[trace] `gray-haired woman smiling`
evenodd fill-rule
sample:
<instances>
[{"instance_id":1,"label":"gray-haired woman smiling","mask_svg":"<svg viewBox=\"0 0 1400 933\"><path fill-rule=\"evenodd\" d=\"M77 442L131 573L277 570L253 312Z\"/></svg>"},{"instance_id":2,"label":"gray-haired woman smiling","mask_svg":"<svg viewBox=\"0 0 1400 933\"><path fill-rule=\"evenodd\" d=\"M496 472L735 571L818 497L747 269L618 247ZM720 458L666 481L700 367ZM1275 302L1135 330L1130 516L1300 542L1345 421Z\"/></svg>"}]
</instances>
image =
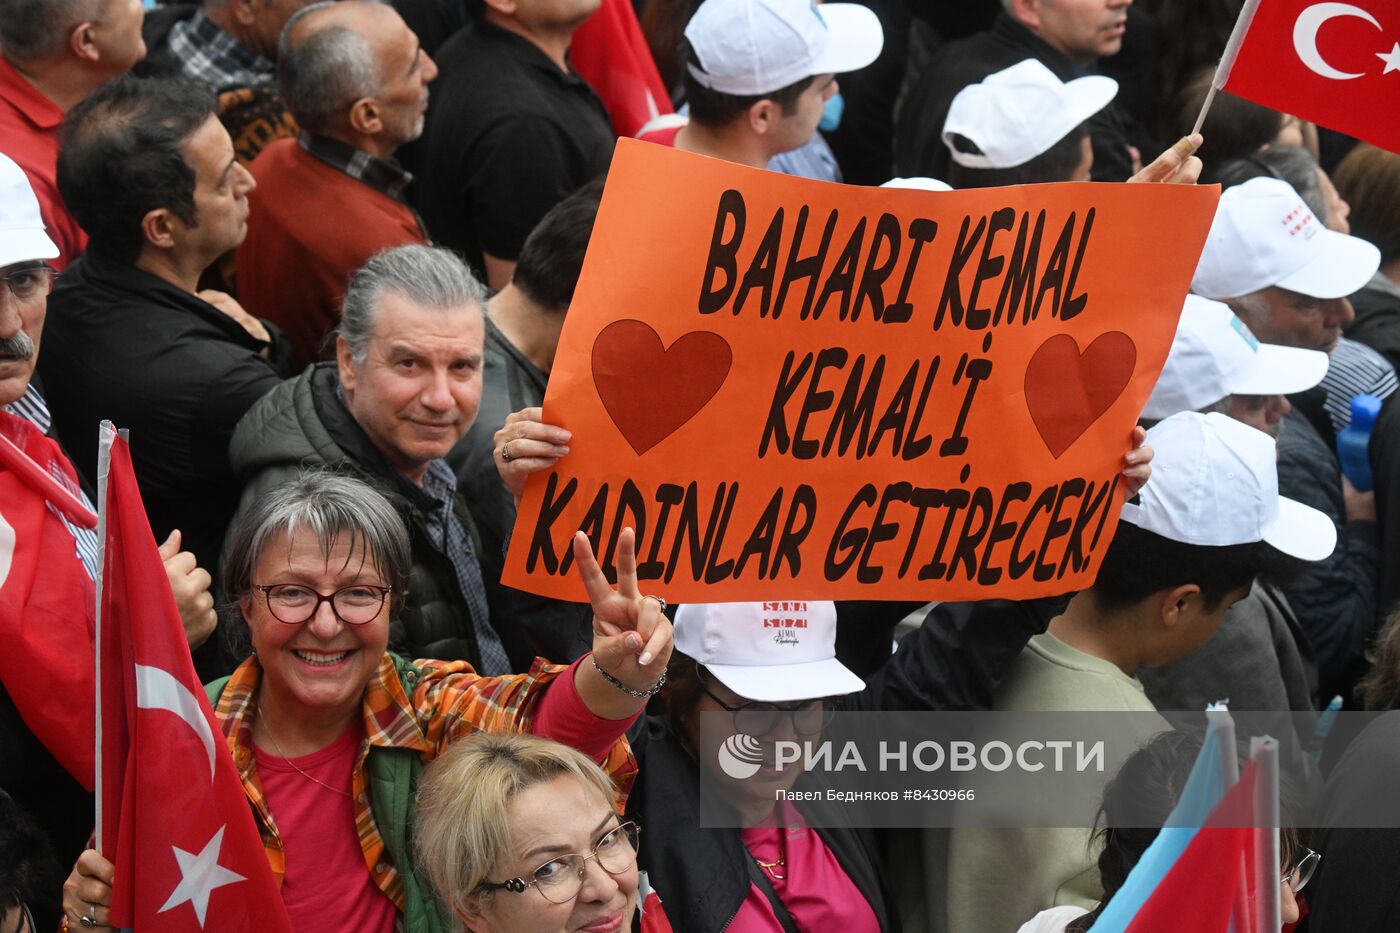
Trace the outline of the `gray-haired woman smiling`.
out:
<instances>
[{"instance_id":1,"label":"gray-haired woman smiling","mask_svg":"<svg viewBox=\"0 0 1400 933\"><path fill-rule=\"evenodd\" d=\"M671 649L671 627L661 613L661 602L638 593L631 533L621 535L618 588L609 587L582 535L575 543L575 556L594 608L594 651L567 669L537 661L528 674L484 678L464 662L409 661L386 651L389 621L401 602L410 564L406 529L382 495L358 480L329 473L310 473L275 489L236 523L224 582L251 634L253 653L230 677L208 685L210 697L259 825L269 860L294 928L376 930L440 931L447 928L451 917L418 880L408 850L414 794L423 766L459 738L479 731L530 732L571 745L600 763L623 793L637 770L622 733L661 684ZM65 887L65 913L86 928L106 925L111 865L91 849L81 856Z\"/></svg>"}]
</instances>

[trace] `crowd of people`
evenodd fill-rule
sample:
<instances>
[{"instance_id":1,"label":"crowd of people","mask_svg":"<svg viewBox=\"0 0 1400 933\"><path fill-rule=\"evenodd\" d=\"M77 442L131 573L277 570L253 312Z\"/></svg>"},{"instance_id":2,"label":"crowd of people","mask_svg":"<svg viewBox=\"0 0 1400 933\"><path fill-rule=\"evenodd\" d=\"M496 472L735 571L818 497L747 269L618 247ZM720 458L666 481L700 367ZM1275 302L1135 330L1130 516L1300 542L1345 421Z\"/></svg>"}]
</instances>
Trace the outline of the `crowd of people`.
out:
<instances>
[{"instance_id":1,"label":"crowd of people","mask_svg":"<svg viewBox=\"0 0 1400 933\"><path fill-rule=\"evenodd\" d=\"M826 181L940 190L1063 182L1221 185L1224 190L1184 307L1146 310L1180 319L1170 353L1121 466L1130 499L1091 588L1050 598L923 605L891 601L787 602L797 642L775 652L762 603L667 604L662 583L639 580L631 531L621 533L610 583L581 532L572 554L588 603L544 599L500 582L523 484L569 455L571 435L541 407L618 138L606 102L570 61L572 38L603 0L193 0L6 0L0 7L0 432L89 507L95 499L99 422L128 429L135 474L188 644L295 929L545 931L1056 933L1087 930L1156 834L1115 820L1125 810L1165 817L1179 797L1200 741L1159 721L1102 787L1105 828L875 830L821 823L781 795L798 777L767 762L752 782L727 779L699 717L723 713L762 742L819 736L835 711L1135 711L1198 710L1223 699L1235 710L1283 710L1310 724L1326 709L1400 710L1400 380L1400 156L1219 91L1198 134L1191 131L1243 0L1214 0L1188 15L1176 0L985 0L957 3L641 0L630 3L672 104L635 133L644 141L746 166ZM108 928L114 864L89 845L93 798L27 725L28 713L0 684L0 932ZM1400 928L1400 830L1285 831L1279 892L1284 923L1323 933ZM1356 826L1400 763L1400 712L1328 739L1302 726L1283 743L1309 777L1302 798ZM1337 453L1359 395L1379 403L1364 480ZM81 571L71 605L91 611L99 550L95 532L61 518ZM702 825L702 796L712 792L743 829ZM64 645L71 665L92 665L91 643Z\"/></svg>"}]
</instances>

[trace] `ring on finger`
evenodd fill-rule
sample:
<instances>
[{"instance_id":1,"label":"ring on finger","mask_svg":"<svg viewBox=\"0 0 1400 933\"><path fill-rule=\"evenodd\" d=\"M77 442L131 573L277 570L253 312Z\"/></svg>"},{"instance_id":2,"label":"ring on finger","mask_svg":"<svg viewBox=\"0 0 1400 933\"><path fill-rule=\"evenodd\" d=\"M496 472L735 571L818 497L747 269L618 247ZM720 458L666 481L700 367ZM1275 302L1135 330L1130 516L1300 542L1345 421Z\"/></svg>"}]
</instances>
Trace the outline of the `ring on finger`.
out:
<instances>
[{"instance_id":1,"label":"ring on finger","mask_svg":"<svg viewBox=\"0 0 1400 933\"><path fill-rule=\"evenodd\" d=\"M643 599L648 599L656 601L659 605L660 611L664 613L668 605L665 599L659 596L651 595L642 596Z\"/></svg>"},{"instance_id":2,"label":"ring on finger","mask_svg":"<svg viewBox=\"0 0 1400 933\"><path fill-rule=\"evenodd\" d=\"M86 912L79 916L79 921L80 925L85 928L92 928L96 926L95 909L89 906L90 913Z\"/></svg>"},{"instance_id":3,"label":"ring on finger","mask_svg":"<svg viewBox=\"0 0 1400 933\"><path fill-rule=\"evenodd\" d=\"M509 446L511 441L507 441L501 448L501 456L502 462L507 463L511 462L513 458Z\"/></svg>"}]
</instances>

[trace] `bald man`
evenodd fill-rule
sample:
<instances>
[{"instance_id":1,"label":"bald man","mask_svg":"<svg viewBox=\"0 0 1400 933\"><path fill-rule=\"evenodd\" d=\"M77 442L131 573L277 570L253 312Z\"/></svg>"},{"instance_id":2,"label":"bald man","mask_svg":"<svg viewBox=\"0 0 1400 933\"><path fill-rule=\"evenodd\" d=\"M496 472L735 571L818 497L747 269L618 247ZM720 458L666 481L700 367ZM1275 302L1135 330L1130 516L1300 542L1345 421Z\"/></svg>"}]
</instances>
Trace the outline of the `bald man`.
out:
<instances>
[{"instance_id":1,"label":"bald man","mask_svg":"<svg viewBox=\"0 0 1400 933\"><path fill-rule=\"evenodd\" d=\"M300 136L271 143L251 165L258 186L251 198L248 236L236 254L239 298L249 310L282 326L303 366L322 357L326 337L335 327L348 276L382 248L426 241L426 232L402 195L411 177L392 156L398 148L421 135L430 84L438 69L398 13L390 6L358 0L311 5L290 18L278 49L277 74L282 97L301 128Z\"/></svg>"}]
</instances>

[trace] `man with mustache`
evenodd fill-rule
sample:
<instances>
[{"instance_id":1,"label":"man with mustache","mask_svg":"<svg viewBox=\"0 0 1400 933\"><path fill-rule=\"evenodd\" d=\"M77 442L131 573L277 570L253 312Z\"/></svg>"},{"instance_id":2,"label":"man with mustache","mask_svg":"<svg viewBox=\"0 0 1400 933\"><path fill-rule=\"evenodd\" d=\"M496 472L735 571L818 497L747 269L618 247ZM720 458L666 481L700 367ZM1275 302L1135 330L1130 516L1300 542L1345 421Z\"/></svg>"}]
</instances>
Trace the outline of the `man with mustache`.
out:
<instances>
[{"instance_id":1,"label":"man with mustache","mask_svg":"<svg viewBox=\"0 0 1400 933\"><path fill-rule=\"evenodd\" d=\"M362 0L312 5L293 15L281 39L277 70L282 95L301 128L299 137L270 143L249 167L257 186L250 196L248 235L237 253L238 295L245 307L283 327L302 366L321 358L326 336L335 328L348 277L379 250L408 243L426 243L426 231L402 195L412 178L392 156L397 149L422 134L429 84L437 74L436 66L394 8Z\"/></svg>"},{"instance_id":2,"label":"man with mustache","mask_svg":"<svg viewBox=\"0 0 1400 933\"><path fill-rule=\"evenodd\" d=\"M910 91L896 119L895 175L948 178L951 156L940 138L953 99L961 90L1026 59L1037 59L1063 82L1091 74L1099 60L1116 54L1121 49L1131 0L1002 0L1003 8L991 30L942 46ZM1153 151L1150 138L1117 101L1092 116L1087 123L1093 148L1093 181L1124 181L1139 169L1141 151Z\"/></svg>"},{"instance_id":3,"label":"man with mustache","mask_svg":"<svg viewBox=\"0 0 1400 933\"><path fill-rule=\"evenodd\" d=\"M248 509L270 489L308 467L326 467L346 472L375 486L399 511L410 531L412 569L401 612L389 628L389 648L406 656L468 661L481 674L493 675L526 669L533 655L514 629L493 627L479 560L480 538L445 457L474 421L480 403L483 377L485 288L456 255L445 249L405 244L379 253L349 279L337 334L335 363L317 363L258 402L239 423L229 448L235 474L246 483L239 510Z\"/></svg>"},{"instance_id":4,"label":"man with mustache","mask_svg":"<svg viewBox=\"0 0 1400 933\"><path fill-rule=\"evenodd\" d=\"M76 469L49 432L52 420L45 400L33 379L54 275L51 265L62 250L48 234L33 187L17 162L0 154L0 433L92 510L92 502L81 487ZM40 560L46 586L37 588L48 612L65 606L61 620L36 615L11 586L0 611L7 632L24 634L6 639L5 659L11 671L41 670L45 665L37 660L60 652L74 662L67 673L70 685L92 680L92 645L81 643L91 628L97 566L97 535L65 518L58 509L46 509L46 520L62 527L54 531L61 542L71 536L72 546L59 545L58 556ZM36 734L44 727L25 725L52 721L28 706L29 697L0 669L0 778L0 787L38 818L63 865L81 850L91 827L91 799L77 781L91 776L67 773L48 748L57 736L45 729L43 745ZM201 644L216 627L209 573L198 566L193 554L180 550L179 534L174 534L159 548L191 647ZM6 572L0 573L0 583L15 583L11 569L28 565L25 548L44 545L30 527L21 527L0 548ZM38 928L51 929L58 921L56 892L46 892L32 904ZM24 513L24 503L4 501L11 518ZM61 560L71 560L81 566L60 567ZM62 590L60 581L74 581L78 584Z\"/></svg>"}]
</instances>

